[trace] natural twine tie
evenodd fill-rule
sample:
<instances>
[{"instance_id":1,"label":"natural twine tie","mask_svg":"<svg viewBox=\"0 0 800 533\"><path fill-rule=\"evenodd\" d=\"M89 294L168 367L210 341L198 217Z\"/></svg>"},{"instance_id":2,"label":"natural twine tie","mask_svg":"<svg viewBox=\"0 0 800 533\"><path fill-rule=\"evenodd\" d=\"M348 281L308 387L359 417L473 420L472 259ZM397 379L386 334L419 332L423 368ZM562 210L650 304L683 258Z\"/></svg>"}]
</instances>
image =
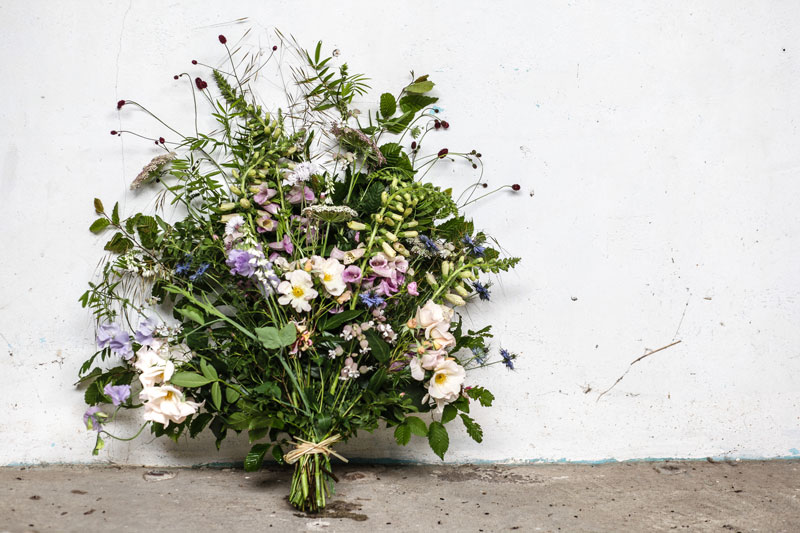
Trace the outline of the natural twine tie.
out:
<instances>
[{"instance_id":1,"label":"natural twine tie","mask_svg":"<svg viewBox=\"0 0 800 533\"><path fill-rule=\"evenodd\" d=\"M332 455L347 463L348 460L331 449L330 446L342 439L340 434L335 434L317 443L298 438L296 440L300 442L290 442L295 445L294 449L284 455L285 462L289 464L293 464L299 460L303 455L323 454L327 457Z\"/></svg>"}]
</instances>

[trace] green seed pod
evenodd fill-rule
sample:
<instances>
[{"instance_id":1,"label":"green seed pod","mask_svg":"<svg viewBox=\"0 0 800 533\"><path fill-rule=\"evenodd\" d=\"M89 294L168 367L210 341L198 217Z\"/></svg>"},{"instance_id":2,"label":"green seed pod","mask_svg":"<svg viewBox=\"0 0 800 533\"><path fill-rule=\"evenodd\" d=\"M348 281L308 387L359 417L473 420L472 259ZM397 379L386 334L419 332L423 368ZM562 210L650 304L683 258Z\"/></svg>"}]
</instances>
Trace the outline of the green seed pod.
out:
<instances>
[{"instance_id":1,"label":"green seed pod","mask_svg":"<svg viewBox=\"0 0 800 533\"><path fill-rule=\"evenodd\" d=\"M252 205L250 201L246 198L241 198L239 201L239 203L243 209L249 209L251 206Z\"/></svg>"}]
</instances>

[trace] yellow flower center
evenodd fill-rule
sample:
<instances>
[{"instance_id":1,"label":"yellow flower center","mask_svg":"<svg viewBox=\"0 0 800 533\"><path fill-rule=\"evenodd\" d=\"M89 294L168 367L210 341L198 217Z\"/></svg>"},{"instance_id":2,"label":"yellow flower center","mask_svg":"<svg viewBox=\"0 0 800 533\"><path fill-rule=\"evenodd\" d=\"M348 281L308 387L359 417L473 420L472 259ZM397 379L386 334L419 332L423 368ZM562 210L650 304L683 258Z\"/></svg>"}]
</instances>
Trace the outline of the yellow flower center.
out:
<instances>
[{"instance_id":1,"label":"yellow flower center","mask_svg":"<svg viewBox=\"0 0 800 533\"><path fill-rule=\"evenodd\" d=\"M328 273L324 273L323 277L323 281L328 282L332 280L333 279L332 275Z\"/></svg>"},{"instance_id":2,"label":"yellow flower center","mask_svg":"<svg viewBox=\"0 0 800 533\"><path fill-rule=\"evenodd\" d=\"M164 401L172 401L175 396L175 393L172 391L168 391L165 397L164 396Z\"/></svg>"},{"instance_id":3,"label":"yellow flower center","mask_svg":"<svg viewBox=\"0 0 800 533\"><path fill-rule=\"evenodd\" d=\"M437 385L441 385L445 383L447 379L447 375L444 373L437 373L434 378L435 382Z\"/></svg>"},{"instance_id":4,"label":"yellow flower center","mask_svg":"<svg viewBox=\"0 0 800 533\"><path fill-rule=\"evenodd\" d=\"M304 289L300 286L293 286L292 291L293 296L296 298L301 298L304 294Z\"/></svg>"}]
</instances>

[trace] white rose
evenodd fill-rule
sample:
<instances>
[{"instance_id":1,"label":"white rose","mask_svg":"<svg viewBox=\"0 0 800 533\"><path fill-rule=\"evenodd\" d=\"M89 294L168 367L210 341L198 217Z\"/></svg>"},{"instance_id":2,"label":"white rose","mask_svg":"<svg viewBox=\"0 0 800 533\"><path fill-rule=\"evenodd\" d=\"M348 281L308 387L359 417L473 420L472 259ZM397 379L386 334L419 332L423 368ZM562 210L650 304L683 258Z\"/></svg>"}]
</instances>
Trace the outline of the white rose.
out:
<instances>
[{"instance_id":1,"label":"white rose","mask_svg":"<svg viewBox=\"0 0 800 533\"><path fill-rule=\"evenodd\" d=\"M418 308L416 316L414 320L417 327L425 328L425 337L430 339L431 330L439 325L442 330L449 330L451 319L453 314L453 310L447 307L436 304L433 300L429 300L423 307Z\"/></svg>"},{"instance_id":2,"label":"white rose","mask_svg":"<svg viewBox=\"0 0 800 533\"><path fill-rule=\"evenodd\" d=\"M436 402L437 407L441 409L444 405L455 401L459 396L466 373L464 368L451 359L447 359L440 363L434 370L434 374L428 385L428 394Z\"/></svg>"},{"instance_id":3,"label":"white rose","mask_svg":"<svg viewBox=\"0 0 800 533\"><path fill-rule=\"evenodd\" d=\"M170 421L178 424L184 421L186 417L195 413L201 404L195 402L186 400L181 390L174 386L170 385L165 385L158 387L147 387L142 390L139 395L140 399L145 401L144 406L144 419L151 421L160 423L167 426Z\"/></svg>"}]
</instances>

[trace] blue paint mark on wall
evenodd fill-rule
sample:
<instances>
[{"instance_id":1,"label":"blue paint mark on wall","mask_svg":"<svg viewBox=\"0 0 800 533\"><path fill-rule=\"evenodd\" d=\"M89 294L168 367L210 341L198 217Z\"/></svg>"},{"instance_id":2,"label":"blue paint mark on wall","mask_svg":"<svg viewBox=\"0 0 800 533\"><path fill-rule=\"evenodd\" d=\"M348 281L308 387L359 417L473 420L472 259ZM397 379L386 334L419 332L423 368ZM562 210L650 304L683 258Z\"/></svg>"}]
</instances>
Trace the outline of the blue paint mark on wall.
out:
<instances>
[{"instance_id":1,"label":"blue paint mark on wall","mask_svg":"<svg viewBox=\"0 0 800 533\"><path fill-rule=\"evenodd\" d=\"M799 450L796 448L790 448L789 451L792 455L800 455L800 450Z\"/></svg>"}]
</instances>

